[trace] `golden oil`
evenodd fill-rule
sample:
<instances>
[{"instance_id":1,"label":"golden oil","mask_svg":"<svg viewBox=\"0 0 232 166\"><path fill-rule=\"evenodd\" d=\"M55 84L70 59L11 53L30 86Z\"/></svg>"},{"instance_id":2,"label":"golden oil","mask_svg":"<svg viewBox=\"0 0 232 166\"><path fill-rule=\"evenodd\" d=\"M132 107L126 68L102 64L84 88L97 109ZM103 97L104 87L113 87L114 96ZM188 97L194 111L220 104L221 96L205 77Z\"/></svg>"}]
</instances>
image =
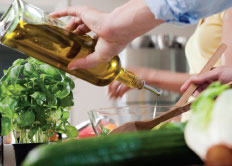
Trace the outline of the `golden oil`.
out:
<instances>
[{"instance_id":1,"label":"golden oil","mask_svg":"<svg viewBox=\"0 0 232 166\"><path fill-rule=\"evenodd\" d=\"M103 86L107 85L113 81L113 80L117 80L133 88L137 88L139 89L144 88L144 81L135 76L134 74L122 68L119 57L116 56L108 62L102 63L93 68L88 69L68 70L67 67L69 63L74 59L82 58L88 55L93 52L97 41L86 35L76 35L61 28L48 24L33 24L27 23L23 20L19 20L19 21L15 29L11 33L6 33L1 39L1 43L9 47L20 51L26 54L58 68L67 72L75 76L91 83L98 86ZM153 92L159 95L159 93L154 88ZM151 90L151 87L150 89L145 86L145 88Z\"/></svg>"}]
</instances>

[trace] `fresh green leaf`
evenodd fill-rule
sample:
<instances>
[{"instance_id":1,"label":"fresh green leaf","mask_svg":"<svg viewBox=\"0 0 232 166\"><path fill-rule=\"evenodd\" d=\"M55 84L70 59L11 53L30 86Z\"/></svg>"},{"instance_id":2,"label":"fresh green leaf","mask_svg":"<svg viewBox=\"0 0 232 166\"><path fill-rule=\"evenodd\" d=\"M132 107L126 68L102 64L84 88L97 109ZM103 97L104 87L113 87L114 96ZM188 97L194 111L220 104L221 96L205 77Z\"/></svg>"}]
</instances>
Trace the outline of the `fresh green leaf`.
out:
<instances>
[{"instance_id":1,"label":"fresh green leaf","mask_svg":"<svg viewBox=\"0 0 232 166\"><path fill-rule=\"evenodd\" d=\"M164 122L154 127L152 130L164 130L169 129L169 130L171 129L176 130L180 130L184 132L185 126L186 126L186 122L182 123L184 122Z\"/></svg>"},{"instance_id":2,"label":"fresh green leaf","mask_svg":"<svg viewBox=\"0 0 232 166\"><path fill-rule=\"evenodd\" d=\"M8 86L6 83L0 83L0 93L1 97L3 97L12 95L12 93L13 92L9 91Z\"/></svg>"},{"instance_id":3,"label":"fresh green leaf","mask_svg":"<svg viewBox=\"0 0 232 166\"><path fill-rule=\"evenodd\" d=\"M101 130L101 131L100 135L104 135L104 136L109 134L110 133L110 129L106 128L101 124L100 126Z\"/></svg>"},{"instance_id":4,"label":"fresh green leaf","mask_svg":"<svg viewBox=\"0 0 232 166\"><path fill-rule=\"evenodd\" d=\"M46 118L47 116L44 111L45 110L40 109L40 106L36 111L36 120L40 122L45 123Z\"/></svg>"},{"instance_id":5,"label":"fresh green leaf","mask_svg":"<svg viewBox=\"0 0 232 166\"><path fill-rule=\"evenodd\" d=\"M50 125L49 124L45 124L41 127L43 131L48 131L49 128L50 130Z\"/></svg>"},{"instance_id":6,"label":"fresh green leaf","mask_svg":"<svg viewBox=\"0 0 232 166\"><path fill-rule=\"evenodd\" d=\"M16 84L17 81L19 77L19 74L22 68L22 66L17 66L13 67L10 71L9 76L10 81L11 79L12 84Z\"/></svg>"},{"instance_id":7,"label":"fresh green leaf","mask_svg":"<svg viewBox=\"0 0 232 166\"><path fill-rule=\"evenodd\" d=\"M20 127L25 127L30 126L34 123L35 119L35 114L33 112L29 111L24 113L23 113L20 115L19 115L18 119L18 123Z\"/></svg>"},{"instance_id":8,"label":"fresh green leaf","mask_svg":"<svg viewBox=\"0 0 232 166\"><path fill-rule=\"evenodd\" d=\"M18 66L24 63L25 60L23 59L17 59L17 60L13 62L13 66Z\"/></svg>"},{"instance_id":9,"label":"fresh green leaf","mask_svg":"<svg viewBox=\"0 0 232 166\"><path fill-rule=\"evenodd\" d=\"M14 95L19 95L24 91L27 89L19 84L13 84L15 85L10 85L7 87L10 92Z\"/></svg>"},{"instance_id":10,"label":"fresh green leaf","mask_svg":"<svg viewBox=\"0 0 232 166\"><path fill-rule=\"evenodd\" d=\"M31 58L31 57L26 60L31 64L39 65L44 64L44 63L34 58Z\"/></svg>"},{"instance_id":11,"label":"fresh green leaf","mask_svg":"<svg viewBox=\"0 0 232 166\"><path fill-rule=\"evenodd\" d=\"M70 107L74 105L73 99L73 95L72 94L68 96L59 101L60 105L61 106L65 108L66 107Z\"/></svg>"},{"instance_id":12,"label":"fresh green leaf","mask_svg":"<svg viewBox=\"0 0 232 166\"><path fill-rule=\"evenodd\" d=\"M4 116L10 119L13 118L14 114L14 110L17 104L17 103L18 102L13 99L9 97L7 97L3 99L0 103L0 111L2 114Z\"/></svg>"},{"instance_id":13,"label":"fresh green leaf","mask_svg":"<svg viewBox=\"0 0 232 166\"><path fill-rule=\"evenodd\" d=\"M227 85L221 85L220 82L215 82L211 84L206 90L201 93L199 97L214 99L215 97L219 95L224 91L230 87Z\"/></svg>"},{"instance_id":14,"label":"fresh green leaf","mask_svg":"<svg viewBox=\"0 0 232 166\"><path fill-rule=\"evenodd\" d=\"M39 74L36 72L36 68L34 64L26 63L25 65L24 63L23 75L27 77L36 76Z\"/></svg>"},{"instance_id":15,"label":"fresh green leaf","mask_svg":"<svg viewBox=\"0 0 232 166\"><path fill-rule=\"evenodd\" d=\"M51 113L50 115L53 119L58 120L62 117L62 111L60 109L52 112ZM69 115L68 113L68 117L69 119Z\"/></svg>"},{"instance_id":16,"label":"fresh green leaf","mask_svg":"<svg viewBox=\"0 0 232 166\"><path fill-rule=\"evenodd\" d=\"M69 84L67 83L63 83L63 87L61 91L60 89L55 95L57 98L62 99L66 97L70 94L71 89Z\"/></svg>"},{"instance_id":17,"label":"fresh green leaf","mask_svg":"<svg viewBox=\"0 0 232 166\"><path fill-rule=\"evenodd\" d=\"M44 94L37 91L35 92L30 96L35 99L37 104L40 105L42 105L46 100L46 95L44 95Z\"/></svg>"},{"instance_id":18,"label":"fresh green leaf","mask_svg":"<svg viewBox=\"0 0 232 166\"><path fill-rule=\"evenodd\" d=\"M38 67L40 67L41 72L55 77L57 78L58 77L59 79L60 75L59 69L53 67L47 64L42 64Z\"/></svg>"},{"instance_id":19,"label":"fresh green leaf","mask_svg":"<svg viewBox=\"0 0 232 166\"><path fill-rule=\"evenodd\" d=\"M64 122L68 120L69 118L69 112L68 111L64 111L62 117L62 119Z\"/></svg>"},{"instance_id":20,"label":"fresh green leaf","mask_svg":"<svg viewBox=\"0 0 232 166\"><path fill-rule=\"evenodd\" d=\"M10 119L4 116L2 116L1 121L1 127L2 125L1 134L3 136L7 136L10 132L12 129L12 124Z\"/></svg>"},{"instance_id":21,"label":"fresh green leaf","mask_svg":"<svg viewBox=\"0 0 232 166\"><path fill-rule=\"evenodd\" d=\"M65 126L65 134L70 138L76 138L78 135L78 130L73 126L67 125L69 126Z\"/></svg>"},{"instance_id":22,"label":"fresh green leaf","mask_svg":"<svg viewBox=\"0 0 232 166\"><path fill-rule=\"evenodd\" d=\"M220 82L214 82L204 91L201 93L191 106L191 108L197 118L194 119L197 121L196 124L199 125L202 130L204 130L206 129L211 118L211 112L214 106L214 99L224 91L230 87L227 85L221 85Z\"/></svg>"},{"instance_id":23,"label":"fresh green leaf","mask_svg":"<svg viewBox=\"0 0 232 166\"><path fill-rule=\"evenodd\" d=\"M75 88L75 84L73 80L71 78L67 77L65 77L65 81L68 82L72 90L73 89Z\"/></svg>"}]
</instances>

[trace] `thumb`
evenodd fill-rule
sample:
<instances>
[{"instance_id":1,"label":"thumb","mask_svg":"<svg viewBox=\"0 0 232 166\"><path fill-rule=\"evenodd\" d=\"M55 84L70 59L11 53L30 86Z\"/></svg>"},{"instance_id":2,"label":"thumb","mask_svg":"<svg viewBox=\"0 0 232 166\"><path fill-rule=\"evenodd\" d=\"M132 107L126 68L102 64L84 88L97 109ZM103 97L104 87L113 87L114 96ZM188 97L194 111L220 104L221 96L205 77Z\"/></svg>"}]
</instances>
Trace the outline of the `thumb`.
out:
<instances>
[{"instance_id":1,"label":"thumb","mask_svg":"<svg viewBox=\"0 0 232 166\"><path fill-rule=\"evenodd\" d=\"M106 41L101 38L99 38L96 45L95 50L94 52L90 54L83 58L78 59L74 59L68 66L69 70L72 70L80 68L84 68L84 69L88 68L92 68L96 66L101 63L110 61L116 54L113 53L117 53L121 51L121 47L114 44Z\"/></svg>"},{"instance_id":2,"label":"thumb","mask_svg":"<svg viewBox=\"0 0 232 166\"><path fill-rule=\"evenodd\" d=\"M99 57L95 55L95 51L94 53L90 54L87 56L83 58L77 59L72 60L69 64L68 67L69 70L79 69L83 69L92 68L96 66L100 63L102 62L97 58Z\"/></svg>"}]
</instances>

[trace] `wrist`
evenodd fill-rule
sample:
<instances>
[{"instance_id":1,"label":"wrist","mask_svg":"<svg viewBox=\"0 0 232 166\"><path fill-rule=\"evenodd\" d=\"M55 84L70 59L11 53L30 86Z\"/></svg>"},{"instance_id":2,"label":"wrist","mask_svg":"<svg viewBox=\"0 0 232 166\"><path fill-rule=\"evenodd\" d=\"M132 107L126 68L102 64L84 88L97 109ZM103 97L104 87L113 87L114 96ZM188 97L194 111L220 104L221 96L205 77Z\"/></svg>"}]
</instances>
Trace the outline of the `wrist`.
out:
<instances>
[{"instance_id":1,"label":"wrist","mask_svg":"<svg viewBox=\"0 0 232 166\"><path fill-rule=\"evenodd\" d=\"M150 69L150 71L147 71L148 75L147 73L147 77L146 80L147 78L147 83L150 84L156 85L160 83L159 74L159 72L155 69Z\"/></svg>"},{"instance_id":2,"label":"wrist","mask_svg":"<svg viewBox=\"0 0 232 166\"><path fill-rule=\"evenodd\" d=\"M158 80L156 79L160 76L156 75L160 73L155 69L143 68L138 68L137 71L134 72L137 73L141 78L145 80L147 84L152 85L152 84L156 84L159 79Z\"/></svg>"},{"instance_id":3,"label":"wrist","mask_svg":"<svg viewBox=\"0 0 232 166\"><path fill-rule=\"evenodd\" d=\"M131 41L135 38L149 31L163 22L162 20L156 20L155 17L146 4L144 0L130 0L130 1L123 5L117 8L110 13L108 14L106 23L105 28L107 29L107 33L115 37L116 35L119 39L120 36L123 37L122 40L126 40L127 42Z\"/></svg>"}]
</instances>

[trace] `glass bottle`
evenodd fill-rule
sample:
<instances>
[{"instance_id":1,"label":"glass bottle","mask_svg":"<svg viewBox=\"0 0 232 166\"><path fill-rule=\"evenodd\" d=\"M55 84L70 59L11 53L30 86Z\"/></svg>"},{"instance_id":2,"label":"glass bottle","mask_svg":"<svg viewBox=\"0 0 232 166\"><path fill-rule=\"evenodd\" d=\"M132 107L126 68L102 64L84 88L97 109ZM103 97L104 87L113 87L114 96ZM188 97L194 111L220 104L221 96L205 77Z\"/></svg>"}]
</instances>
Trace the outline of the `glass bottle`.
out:
<instances>
[{"instance_id":1,"label":"glass bottle","mask_svg":"<svg viewBox=\"0 0 232 166\"><path fill-rule=\"evenodd\" d=\"M14 0L13 2L7 11L2 17L0 21L0 43L10 48L17 50L58 68L79 78L98 86L104 86L109 84L114 80L116 80L131 87L140 89L144 88L149 90L158 95L160 95L159 91L145 84L145 81L139 78L133 73L122 68L119 57L117 55L109 61L100 64L93 68L86 69L70 70L67 69L67 65L74 59L84 57L93 52L97 41L86 35L76 35L63 29L64 25L60 20L51 18L42 10L21 0Z\"/></svg>"}]
</instances>

